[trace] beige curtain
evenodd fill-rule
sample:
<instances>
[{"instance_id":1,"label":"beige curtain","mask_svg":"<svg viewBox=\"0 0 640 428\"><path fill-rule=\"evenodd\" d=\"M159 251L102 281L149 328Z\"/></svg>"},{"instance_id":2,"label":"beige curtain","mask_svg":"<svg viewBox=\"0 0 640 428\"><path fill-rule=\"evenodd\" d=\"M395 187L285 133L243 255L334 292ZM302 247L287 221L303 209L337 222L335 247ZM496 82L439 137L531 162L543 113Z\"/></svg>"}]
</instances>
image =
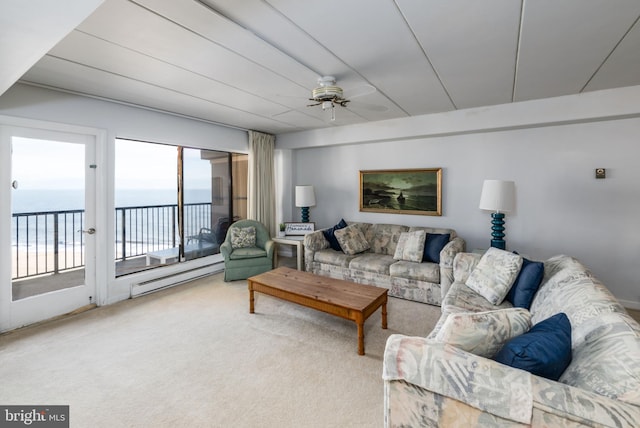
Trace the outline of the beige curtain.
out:
<instances>
[{"instance_id":1,"label":"beige curtain","mask_svg":"<svg viewBox=\"0 0 640 428\"><path fill-rule=\"evenodd\" d=\"M275 136L254 131L249 131L249 160L248 183L248 217L264 224L270 232L270 236L276 236L276 230L275 205L274 154Z\"/></svg>"}]
</instances>

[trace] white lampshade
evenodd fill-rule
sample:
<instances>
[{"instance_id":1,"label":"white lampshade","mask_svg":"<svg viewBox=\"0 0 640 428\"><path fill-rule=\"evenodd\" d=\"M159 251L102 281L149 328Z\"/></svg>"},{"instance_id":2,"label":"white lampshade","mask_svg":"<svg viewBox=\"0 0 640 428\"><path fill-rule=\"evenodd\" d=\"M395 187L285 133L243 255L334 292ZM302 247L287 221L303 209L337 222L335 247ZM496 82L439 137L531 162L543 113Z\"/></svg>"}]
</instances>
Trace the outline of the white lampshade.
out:
<instances>
[{"instance_id":1,"label":"white lampshade","mask_svg":"<svg viewBox=\"0 0 640 428\"><path fill-rule=\"evenodd\" d=\"M295 187L295 203L296 207L311 207L316 205L315 194L314 189L312 185L301 185Z\"/></svg>"},{"instance_id":2,"label":"white lampshade","mask_svg":"<svg viewBox=\"0 0 640 428\"><path fill-rule=\"evenodd\" d=\"M480 209L498 212L508 212L513 210L515 206L515 184L513 181L493 180L484 180L479 207Z\"/></svg>"}]
</instances>

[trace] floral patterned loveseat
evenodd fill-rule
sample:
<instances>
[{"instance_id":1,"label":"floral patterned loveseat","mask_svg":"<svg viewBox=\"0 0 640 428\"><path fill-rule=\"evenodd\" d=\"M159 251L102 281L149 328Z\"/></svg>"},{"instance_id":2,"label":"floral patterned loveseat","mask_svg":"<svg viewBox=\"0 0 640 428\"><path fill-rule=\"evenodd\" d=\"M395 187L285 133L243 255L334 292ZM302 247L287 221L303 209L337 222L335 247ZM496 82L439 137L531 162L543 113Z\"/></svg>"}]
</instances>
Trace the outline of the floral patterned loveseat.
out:
<instances>
[{"instance_id":1,"label":"floral patterned loveseat","mask_svg":"<svg viewBox=\"0 0 640 428\"><path fill-rule=\"evenodd\" d=\"M453 265L454 282L442 304L442 317L428 338L391 335L387 342L384 359L385 426L520 427L638 427L640 423L640 326L631 318L608 290L576 259L566 256L556 256L544 262L544 277L529 309L510 309L509 301L493 305L465 284L482 255L462 253L457 255ZM449 317L465 317L470 315L505 313L513 311L532 326L563 312L570 320L570 362L557 381L538 376L462 349L450 342L438 340ZM483 342L499 333L500 327L490 324L476 330Z\"/></svg>"},{"instance_id":2,"label":"floral patterned loveseat","mask_svg":"<svg viewBox=\"0 0 640 428\"><path fill-rule=\"evenodd\" d=\"M453 258L465 249L465 241L452 229L421 227L412 227L401 225L354 222L345 222L345 239L352 240L354 234L361 234L365 241L353 251L348 251L349 248L333 249L325 236L324 229L306 235L304 241L305 270L320 275L388 288L391 296L439 306L453 280ZM403 235L424 233L426 239L446 237L443 248L434 257L438 262L422 261L422 246L416 255L409 247L399 256L396 251ZM418 256L412 261L408 260L413 256ZM341 232L336 230L336 235Z\"/></svg>"}]
</instances>

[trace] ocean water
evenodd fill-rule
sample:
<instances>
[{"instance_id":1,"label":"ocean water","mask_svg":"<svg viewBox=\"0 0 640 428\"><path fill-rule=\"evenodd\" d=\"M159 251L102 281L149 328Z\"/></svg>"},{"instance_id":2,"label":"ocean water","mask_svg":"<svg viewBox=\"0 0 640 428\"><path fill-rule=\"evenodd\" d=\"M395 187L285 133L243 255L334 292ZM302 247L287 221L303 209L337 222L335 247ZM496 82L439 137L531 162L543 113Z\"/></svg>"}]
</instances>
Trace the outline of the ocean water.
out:
<instances>
[{"instance_id":1,"label":"ocean water","mask_svg":"<svg viewBox=\"0 0 640 428\"><path fill-rule=\"evenodd\" d=\"M43 189L39 190L29 189L12 190L12 213L23 213L53 211L84 209L84 191L77 189ZM178 203L175 189L126 189L117 191L115 195L115 207L124 207L174 204ZM185 203L202 203L211 202L211 193L209 189L191 189L185 191Z\"/></svg>"},{"instance_id":2,"label":"ocean water","mask_svg":"<svg viewBox=\"0 0 640 428\"><path fill-rule=\"evenodd\" d=\"M17 216L15 214L45 213L57 211L84 210L84 194L83 190L65 189L45 189L39 190L19 189L12 191L12 211L14 215L12 223L12 244L20 248L31 248L36 247L49 250L56 244L53 233L54 229L54 216L50 214L41 215ZM128 223L126 241L132 240L144 245L139 251L145 253L151 243L146 241L153 239L153 245L164 247L170 246L166 238L157 238L166 230L171 229L171 216L153 215L148 216L142 215L134 221ZM128 189L115 192L115 208L154 206L152 205L175 205L177 201L176 191L171 189ZM85 228L83 213L58 215L58 232L57 245L68 245L82 246L84 237L79 231ZM211 203L211 193L209 189L192 189L185 191L185 203ZM116 242L122 242L122 228L118 217L116 227ZM198 229L204 225L194 224L192 228ZM207 217L206 212L201 218Z\"/></svg>"}]
</instances>

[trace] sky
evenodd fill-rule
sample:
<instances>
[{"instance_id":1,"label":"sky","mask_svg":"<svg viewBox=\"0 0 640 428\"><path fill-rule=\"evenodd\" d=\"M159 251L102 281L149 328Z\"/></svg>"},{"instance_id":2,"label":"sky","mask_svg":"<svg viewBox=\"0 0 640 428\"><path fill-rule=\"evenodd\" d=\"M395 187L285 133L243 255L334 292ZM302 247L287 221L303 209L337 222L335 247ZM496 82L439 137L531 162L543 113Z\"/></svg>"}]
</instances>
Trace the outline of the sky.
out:
<instances>
[{"instance_id":1,"label":"sky","mask_svg":"<svg viewBox=\"0 0 640 428\"><path fill-rule=\"evenodd\" d=\"M177 189L177 157L178 151L176 146L116 139L115 189ZM210 188L211 167L210 162L200 159L200 149L185 148L183 152L183 166L185 174L185 189L206 189Z\"/></svg>"},{"instance_id":2,"label":"sky","mask_svg":"<svg viewBox=\"0 0 640 428\"><path fill-rule=\"evenodd\" d=\"M84 145L75 143L64 143L53 141L46 141L14 137L12 141L12 181L18 181L18 189L47 189L51 188L82 189L84 185Z\"/></svg>"},{"instance_id":3,"label":"sky","mask_svg":"<svg viewBox=\"0 0 640 428\"><path fill-rule=\"evenodd\" d=\"M85 148L83 144L40 140L14 137L12 141L12 180L16 180L20 189L83 189ZM177 185L177 147L168 145L145 143L128 140L116 140L115 189L175 189ZM185 188L209 188L211 171L209 162L200 160L200 149L184 149Z\"/></svg>"}]
</instances>

